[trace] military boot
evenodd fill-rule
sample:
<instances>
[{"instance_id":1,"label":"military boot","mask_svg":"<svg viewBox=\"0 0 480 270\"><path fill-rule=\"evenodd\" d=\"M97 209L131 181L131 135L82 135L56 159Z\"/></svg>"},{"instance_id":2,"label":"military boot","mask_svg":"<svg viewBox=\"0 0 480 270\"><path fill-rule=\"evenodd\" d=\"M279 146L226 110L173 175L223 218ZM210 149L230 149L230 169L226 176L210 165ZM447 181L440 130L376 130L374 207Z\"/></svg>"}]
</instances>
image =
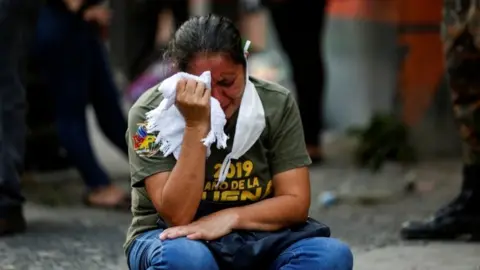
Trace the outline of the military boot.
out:
<instances>
[{"instance_id":1,"label":"military boot","mask_svg":"<svg viewBox=\"0 0 480 270\"><path fill-rule=\"evenodd\" d=\"M465 166L463 170L463 182L460 194L450 203L438 211L431 217L423 221L411 221L407 222L402 225L401 234L402 238L407 239L442 240L451 240L456 239L462 236L469 236L471 240L480 240L480 165L474 166Z\"/></svg>"}]
</instances>

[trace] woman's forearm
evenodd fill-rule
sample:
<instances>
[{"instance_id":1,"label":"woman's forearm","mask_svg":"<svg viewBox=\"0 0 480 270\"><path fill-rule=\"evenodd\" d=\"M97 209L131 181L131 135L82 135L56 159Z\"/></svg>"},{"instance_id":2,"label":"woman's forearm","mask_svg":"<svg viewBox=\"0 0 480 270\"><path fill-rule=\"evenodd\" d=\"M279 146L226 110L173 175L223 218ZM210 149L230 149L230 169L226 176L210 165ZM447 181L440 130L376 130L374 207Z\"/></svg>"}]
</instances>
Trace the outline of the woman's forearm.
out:
<instances>
[{"instance_id":1,"label":"woman's forearm","mask_svg":"<svg viewBox=\"0 0 480 270\"><path fill-rule=\"evenodd\" d=\"M307 198L302 198L298 196L290 195L284 195L268 199L246 206L228 209L224 211L234 211L236 215L236 221L233 229L246 230L251 230L274 231L288 226L306 221L308 215L308 211L310 203Z\"/></svg>"},{"instance_id":2,"label":"woman's forearm","mask_svg":"<svg viewBox=\"0 0 480 270\"><path fill-rule=\"evenodd\" d=\"M206 147L202 144L201 139L204 138L209 129L201 128L193 128L187 127L185 131L180 155L174 168L170 174L162 192L161 212L165 219L172 225L184 225L190 223L194 217L201 199L204 185L205 171L205 165Z\"/></svg>"}]
</instances>

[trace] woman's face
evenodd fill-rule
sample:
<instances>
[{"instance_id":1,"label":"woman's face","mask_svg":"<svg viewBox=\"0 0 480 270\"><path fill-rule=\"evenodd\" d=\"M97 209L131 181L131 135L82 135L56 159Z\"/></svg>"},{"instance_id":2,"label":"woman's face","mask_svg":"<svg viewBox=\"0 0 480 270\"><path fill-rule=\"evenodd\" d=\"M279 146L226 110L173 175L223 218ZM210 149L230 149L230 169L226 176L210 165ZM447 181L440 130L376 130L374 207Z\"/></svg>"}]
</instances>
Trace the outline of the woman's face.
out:
<instances>
[{"instance_id":1,"label":"woman's face","mask_svg":"<svg viewBox=\"0 0 480 270\"><path fill-rule=\"evenodd\" d=\"M192 58L186 72L199 76L206 71L210 71L212 78L212 96L218 100L225 114L227 119L233 115L240 106L242 96L245 86L245 71L243 65L235 63L227 54L219 53L200 53Z\"/></svg>"}]
</instances>

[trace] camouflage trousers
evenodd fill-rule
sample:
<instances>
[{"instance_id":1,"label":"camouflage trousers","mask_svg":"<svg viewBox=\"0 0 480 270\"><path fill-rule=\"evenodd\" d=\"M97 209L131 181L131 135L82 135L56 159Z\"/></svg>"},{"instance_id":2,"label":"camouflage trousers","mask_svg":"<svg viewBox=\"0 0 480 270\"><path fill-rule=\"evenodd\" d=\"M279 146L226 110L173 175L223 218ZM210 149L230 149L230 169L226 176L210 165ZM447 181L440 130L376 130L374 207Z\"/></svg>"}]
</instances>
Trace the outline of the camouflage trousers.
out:
<instances>
[{"instance_id":1,"label":"camouflage trousers","mask_svg":"<svg viewBox=\"0 0 480 270\"><path fill-rule=\"evenodd\" d=\"M464 145L464 161L467 165L476 164L480 165L480 0L443 0L444 2L442 33L447 70L452 97L454 115L459 125L460 132Z\"/></svg>"}]
</instances>

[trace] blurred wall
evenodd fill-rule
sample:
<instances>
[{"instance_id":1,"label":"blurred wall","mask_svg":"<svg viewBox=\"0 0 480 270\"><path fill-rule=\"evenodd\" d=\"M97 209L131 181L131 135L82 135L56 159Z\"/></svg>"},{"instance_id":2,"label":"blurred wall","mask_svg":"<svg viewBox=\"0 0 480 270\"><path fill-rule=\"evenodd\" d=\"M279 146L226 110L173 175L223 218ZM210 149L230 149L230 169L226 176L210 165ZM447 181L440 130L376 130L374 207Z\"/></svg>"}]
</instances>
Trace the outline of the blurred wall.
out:
<instances>
[{"instance_id":1,"label":"blurred wall","mask_svg":"<svg viewBox=\"0 0 480 270\"><path fill-rule=\"evenodd\" d=\"M326 32L324 52L327 60L328 74L326 101L326 122L330 129L343 130L353 125L365 125L375 112L395 112L411 127L413 140L421 155L429 156L458 155L460 146L451 111L449 92L445 81L442 50L440 36L441 0L425 0L421 1L411 0L355 0L341 1L331 0L329 8L329 16Z\"/></svg>"},{"instance_id":2,"label":"blurred wall","mask_svg":"<svg viewBox=\"0 0 480 270\"><path fill-rule=\"evenodd\" d=\"M398 64L399 47L396 41L395 26L372 22L330 17L327 23L324 52L327 63L327 83L325 105L325 112L327 127L333 129L345 129L353 125L365 125L375 112L389 112L393 110Z\"/></svg>"}]
</instances>

